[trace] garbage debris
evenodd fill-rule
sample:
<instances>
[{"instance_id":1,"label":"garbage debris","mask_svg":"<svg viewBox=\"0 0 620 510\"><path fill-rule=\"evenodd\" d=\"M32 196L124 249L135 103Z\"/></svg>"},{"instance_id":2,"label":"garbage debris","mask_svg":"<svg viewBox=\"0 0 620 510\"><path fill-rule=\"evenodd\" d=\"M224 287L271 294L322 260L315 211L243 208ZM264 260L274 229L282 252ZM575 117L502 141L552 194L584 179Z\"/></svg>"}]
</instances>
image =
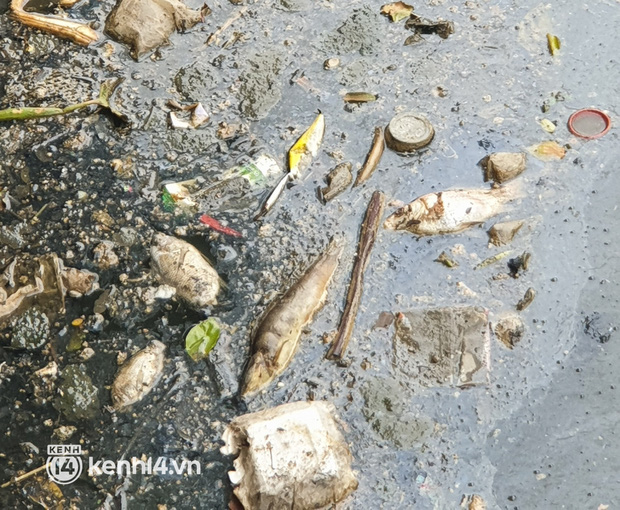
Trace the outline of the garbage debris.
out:
<instances>
[{"instance_id":1,"label":"garbage debris","mask_svg":"<svg viewBox=\"0 0 620 510\"><path fill-rule=\"evenodd\" d=\"M352 456L334 417L335 411L333 404L321 401L308 402L296 402L235 418L226 429L222 438L225 444L221 449L223 455L237 455L234 464L235 471L229 471L229 478L234 487L234 492L245 510L266 510L274 508L285 508L297 510L307 510L336 505L357 488L358 482L351 468Z\"/></svg>"},{"instance_id":2,"label":"garbage debris","mask_svg":"<svg viewBox=\"0 0 620 510\"><path fill-rule=\"evenodd\" d=\"M38 508L60 510L66 506L66 500L59 486L51 480L45 472L43 476L38 475L33 477L25 483L21 490L22 494L27 497L29 501L35 503Z\"/></svg>"},{"instance_id":3,"label":"garbage debris","mask_svg":"<svg viewBox=\"0 0 620 510\"><path fill-rule=\"evenodd\" d=\"M254 216L254 220L256 221L265 216L272 208L275 203L281 195L286 187L290 179L290 173L286 173L279 181L272 191L269 194L256 215Z\"/></svg>"},{"instance_id":4,"label":"garbage debris","mask_svg":"<svg viewBox=\"0 0 620 510\"><path fill-rule=\"evenodd\" d=\"M218 220L208 215L204 214L200 216L199 221L203 224L208 226L214 230L233 237L242 237L241 233L229 227L223 226Z\"/></svg>"},{"instance_id":5,"label":"garbage debris","mask_svg":"<svg viewBox=\"0 0 620 510\"><path fill-rule=\"evenodd\" d=\"M582 138L589 140L599 138L607 134L611 127L611 119L605 112L595 109L582 109L572 114L569 119L568 123L568 127L571 133Z\"/></svg>"},{"instance_id":6,"label":"garbage debris","mask_svg":"<svg viewBox=\"0 0 620 510\"><path fill-rule=\"evenodd\" d=\"M481 163L485 170L485 174L484 178L485 182L493 181L501 184L514 178L521 174L526 169L526 156L522 153L499 152L490 155L483 159Z\"/></svg>"},{"instance_id":7,"label":"garbage debris","mask_svg":"<svg viewBox=\"0 0 620 510\"><path fill-rule=\"evenodd\" d=\"M191 115L189 121L183 120L177 116L176 112L169 112L169 117L171 125L174 129L196 129L202 125L209 121L210 117L200 102L191 105L185 106L180 105L174 101L169 101L168 105L180 111L189 111Z\"/></svg>"},{"instance_id":8,"label":"garbage debris","mask_svg":"<svg viewBox=\"0 0 620 510\"><path fill-rule=\"evenodd\" d=\"M215 347L220 336L220 326L215 318L210 318L193 327L188 333L185 339L185 349L188 354L194 361L198 361L207 357L210 351Z\"/></svg>"},{"instance_id":9,"label":"garbage debris","mask_svg":"<svg viewBox=\"0 0 620 510\"><path fill-rule=\"evenodd\" d=\"M456 261L449 257L445 251L442 251L440 255L434 261L442 264L449 268L453 268L458 266L459 265Z\"/></svg>"},{"instance_id":10,"label":"garbage debris","mask_svg":"<svg viewBox=\"0 0 620 510\"><path fill-rule=\"evenodd\" d=\"M364 92L351 92L345 94L344 98L343 98L345 102L350 103L359 103L372 102L377 101L378 95Z\"/></svg>"},{"instance_id":11,"label":"garbage debris","mask_svg":"<svg viewBox=\"0 0 620 510\"><path fill-rule=\"evenodd\" d=\"M416 113L406 112L395 116L388 125L385 134L385 140L388 147L395 152L404 153L408 153L413 152L429 144L432 140L434 136L434 129L431 123L424 117Z\"/></svg>"},{"instance_id":12,"label":"garbage debris","mask_svg":"<svg viewBox=\"0 0 620 510\"><path fill-rule=\"evenodd\" d=\"M508 250L492 256L487 258L478 264L476 265L474 269L482 269L503 259L512 253L512 251Z\"/></svg>"},{"instance_id":13,"label":"garbage debris","mask_svg":"<svg viewBox=\"0 0 620 510\"><path fill-rule=\"evenodd\" d=\"M165 207L169 210L173 210L178 207L188 212L193 213L199 210L207 212L225 210L229 212L245 210L258 202L259 195L267 183L273 176L281 174L281 170L277 162L270 156L263 154L246 163L232 168L222 173L218 181L205 184L205 180L200 177L183 181L166 183L163 185L162 198Z\"/></svg>"},{"instance_id":14,"label":"garbage debris","mask_svg":"<svg viewBox=\"0 0 620 510\"><path fill-rule=\"evenodd\" d=\"M556 124L548 119L544 118L546 119L542 119L539 123L544 130L549 133L551 133L555 132L556 128Z\"/></svg>"},{"instance_id":15,"label":"garbage debris","mask_svg":"<svg viewBox=\"0 0 620 510\"><path fill-rule=\"evenodd\" d=\"M513 184L502 187L489 189L472 189L452 190L427 194L418 198L409 204L399 209L386 219L383 227L390 230L406 230L418 236L427 236L461 232L466 229L485 222L502 211L506 203L517 198L521 195L520 186Z\"/></svg>"},{"instance_id":16,"label":"garbage debris","mask_svg":"<svg viewBox=\"0 0 620 510\"><path fill-rule=\"evenodd\" d=\"M328 70L337 68L340 64L340 59L336 58L331 58L326 60L325 59L323 66L325 70Z\"/></svg>"},{"instance_id":17,"label":"garbage debris","mask_svg":"<svg viewBox=\"0 0 620 510\"><path fill-rule=\"evenodd\" d=\"M443 39L447 39L450 35L454 33L454 22L441 20L435 22L421 17L414 14L411 14L405 25L405 28L414 30L418 34L436 34Z\"/></svg>"},{"instance_id":18,"label":"garbage debris","mask_svg":"<svg viewBox=\"0 0 620 510\"><path fill-rule=\"evenodd\" d=\"M220 280L216 271L202 254L192 245L179 239L158 232L154 237L151 249L152 267L156 275L163 284L168 285L176 289L177 295L191 306L200 309L217 303L216 297L220 289Z\"/></svg>"},{"instance_id":19,"label":"garbage debris","mask_svg":"<svg viewBox=\"0 0 620 510\"><path fill-rule=\"evenodd\" d=\"M559 52L561 45L560 39L556 36L549 33L547 33L546 38L547 36L547 40L549 52L552 56L556 56Z\"/></svg>"},{"instance_id":20,"label":"garbage debris","mask_svg":"<svg viewBox=\"0 0 620 510\"><path fill-rule=\"evenodd\" d=\"M98 98L71 105L64 108L52 107L31 107L11 108L0 110L0 121L25 120L55 116L60 115L65 115L90 106L97 106L105 109L123 122L127 122L127 117L115 109L110 100L113 93L123 80L123 78L108 80L103 82L100 88Z\"/></svg>"},{"instance_id":21,"label":"garbage debris","mask_svg":"<svg viewBox=\"0 0 620 510\"><path fill-rule=\"evenodd\" d=\"M353 179L352 174L352 167L351 163L347 162L338 165L333 169L329 173L326 177L327 186L319 189L319 193L320 197L324 203L330 201L345 190L351 183Z\"/></svg>"},{"instance_id":22,"label":"garbage debris","mask_svg":"<svg viewBox=\"0 0 620 510\"><path fill-rule=\"evenodd\" d=\"M469 510L487 510L487 506L485 501L480 495L474 494L472 495L464 495L461 502L460 507Z\"/></svg>"},{"instance_id":23,"label":"garbage debris","mask_svg":"<svg viewBox=\"0 0 620 510\"><path fill-rule=\"evenodd\" d=\"M329 359L341 359L344 355L352 333L363 290L364 273L368 264L379 226L383 213L385 202L385 195L379 191L375 191L370 200L363 223L361 227L356 256L353 266L345 307L335 336L331 346L326 356Z\"/></svg>"},{"instance_id":24,"label":"garbage debris","mask_svg":"<svg viewBox=\"0 0 620 510\"><path fill-rule=\"evenodd\" d=\"M496 246L500 246L508 244L513 240L515 236L524 224L524 221L520 220L515 220L517 221L500 222L493 225L488 231L490 243Z\"/></svg>"},{"instance_id":25,"label":"garbage debris","mask_svg":"<svg viewBox=\"0 0 620 510\"><path fill-rule=\"evenodd\" d=\"M393 341L393 366L413 381L428 387L441 386L464 387L487 384L490 359L490 336L487 311L479 307L453 307L417 310L398 314L396 320L396 330Z\"/></svg>"},{"instance_id":26,"label":"garbage debris","mask_svg":"<svg viewBox=\"0 0 620 510\"><path fill-rule=\"evenodd\" d=\"M324 115L320 112L312 124L301 136L289 150L289 173L292 179L296 179L300 177L302 171L308 168L312 160L317 154L324 135L325 127Z\"/></svg>"},{"instance_id":27,"label":"garbage debris","mask_svg":"<svg viewBox=\"0 0 620 510\"><path fill-rule=\"evenodd\" d=\"M143 399L157 384L163 373L166 345L159 341L153 340L143 349L138 352L122 365L116 376L111 388L111 396L114 409L120 412L127 411L129 407Z\"/></svg>"},{"instance_id":28,"label":"garbage debris","mask_svg":"<svg viewBox=\"0 0 620 510\"><path fill-rule=\"evenodd\" d=\"M302 330L310 322L317 311L323 306L329 284L338 264L343 248L339 242L332 241L323 255L318 258L301 277L263 317L252 341L251 358L244 375L241 396L251 397L270 383L287 368L297 349Z\"/></svg>"},{"instance_id":29,"label":"garbage debris","mask_svg":"<svg viewBox=\"0 0 620 510\"><path fill-rule=\"evenodd\" d=\"M414 9L412 6L400 1L392 3L383 5L380 12L385 16L389 17L392 22L398 22L410 16Z\"/></svg>"},{"instance_id":30,"label":"garbage debris","mask_svg":"<svg viewBox=\"0 0 620 510\"><path fill-rule=\"evenodd\" d=\"M385 143L383 129L380 127L376 127L371 148L362 167L358 173L357 177L353 186L354 187L358 186L367 180L368 180L375 170L383 154Z\"/></svg>"},{"instance_id":31,"label":"garbage debris","mask_svg":"<svg viewBox=\"0 0 620 510\"><path fill-rule=\"evenodd\" d=\"M518 278L520 270L526 271L528 269L531 256L530 252L523 252L520 256L509 260L508 265L510 271L510 275L514 278Z\"/></svg>"},{"instance_id":32,"label":"garbage debris","mask_svg":"<svg viewBox=\"0 0 620 510\"><path fill-rule=\"evenodd\" d=\"M524 297L517 303L516 308L519 312L527 308L533 301L536 295L536 291L532 288L530 286L525 293Z\"/></svg>"},{"instance_id":33,"label":"garbage debris","mask_svg":"<svg viewBox=\"0 0 620 510\"><path fill-rule=\"evenodd\" d=\"M522 340L525 330L524 324L521 318L517 315L512 315L501 318L495 326L495 335L508 349L512 349L516 344Z\"/></svg>"},{"instance_id":34,"label":"garbage debris","mask_svg":"<svg viewBox=\"0 0 620 510\"><path fill-rule=\"evenodd\" d=\"M142 55L168 42L170 35L175 31L183 31L191 28L203 20L211 11L205 4L201 10L190 9L179 0L119 0L106 19L105 30L112 38L129 46L133 57L137 60Z\"/></svg>"},{"instance_id":35,"label":"garbage debris","mask_svg":"<svg viewBox=\"0 0 620 510\"><path fill-rule=\"evenodd\" d=\"M534 156L539 159L546 162L556 159L563 159L566 153L566 149L557 144L555 141L547 141L539 144L533 145L527 148L528 152L529 152Z\"/></svg>"},{"instance_id":36,"label":"garbage debris","mask_svg":"<svg viewBox=\"0 0 620 510\"><path fill-rule=\"evenodd\" d=\"M23 24L51 34L61 38L69 39L81 45L87 46L92 43L98 40L98 34L86 24L42 14L30 12L26 12L24 9L29 0L11 0L10 7L14 18Z\"/></svg>"}]
</instances>

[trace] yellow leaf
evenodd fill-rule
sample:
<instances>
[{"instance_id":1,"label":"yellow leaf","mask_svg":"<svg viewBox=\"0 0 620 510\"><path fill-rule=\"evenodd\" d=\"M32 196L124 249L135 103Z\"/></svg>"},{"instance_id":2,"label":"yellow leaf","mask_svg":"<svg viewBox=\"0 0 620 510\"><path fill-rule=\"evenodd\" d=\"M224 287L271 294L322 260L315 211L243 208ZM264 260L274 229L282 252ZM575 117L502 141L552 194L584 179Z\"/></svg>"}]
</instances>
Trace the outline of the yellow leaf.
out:
<instances>
[{"instance_id":1,"label":"yellow leaf","mask_svg":"<svg viewBox=\"0 0 620 510\"><path fill-rule=\"evenodd\" d=\"M412 6L399 1L393 3L382 5L380 13L390 17L392 22L397 22L410 16L413 11L414 10Z\"/></svg>"},{"instance_id":2,"label":"yellow leaf","mask_svg":"<svg viewBox=\"0 0 620 510\"><path fill-rule=\"evenodd\" d=\"M293 178L298 178L303 170L309 166L313 158L317 155L325 130L325 122L323 114L319 112L319 114L311 125L294 144L289 151L289 172Z\"/></svg>"}]
</instances>

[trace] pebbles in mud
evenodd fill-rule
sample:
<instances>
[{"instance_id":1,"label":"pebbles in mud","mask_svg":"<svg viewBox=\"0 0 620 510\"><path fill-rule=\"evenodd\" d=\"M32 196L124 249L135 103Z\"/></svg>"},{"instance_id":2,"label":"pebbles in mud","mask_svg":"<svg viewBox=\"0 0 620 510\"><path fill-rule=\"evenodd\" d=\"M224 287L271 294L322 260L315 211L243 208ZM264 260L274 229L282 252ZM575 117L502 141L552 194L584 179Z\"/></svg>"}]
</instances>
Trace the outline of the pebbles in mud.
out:
<instances>
[{"instance_id":1,"label":"pebbles in mud","mask_svg":"<svg viewBox=\"0 0 620 510\"><path fill-rule=\"evenodd\" d=\"M162 342L154 340L122 366L117 375L111 388L111 395L114 408L118 411L126 411L130 406L143 399L155 386L161 377L164 365L164 354L166 347Z\"/></svg>"},{"instance_id":2,"label":"pebbles in mud","mask_svg":"<svg viewBox=\"0 0 620 510\"><path fill-rule=\"evenodd\" d=\"M495 327L495 335L507 348L512 349L522 338L525 331L525 327L521 318L516 315L510 315L499 320Z\"/></svg>"},{"instance_id":3,"label":"pebbles in mud","mask_svg":"<svg viewBox=\"0 0 620 510\"><path fill-rule=\"evenodd\" d=\"M496 246L500 246L505 245L511 242L524 223L524 221L517 220L519 221L500 222L493 225L488 232L490 243Z\"/></svg>"},{"instance_id":4,"label":"pebbles in mud","mask_svg":"<svg viewBox=\"0 0 620 510\"><path fill-rule=\"evenodd\" d=\"M393 365L408 378L421 385L429 387L440 386L465 387L487 383L490 358L490 338L487 311L479 307L454 307L419 310L398 314L396 322L396 330L393 342Z\"/></svg>"},{"instance_id":5,"label":"pebbles in mud","mask_svg":"<svg viewBox=\"0 0 620 510\"><path fill-rule=\"evenodd\" d=\"M176 289L177 295L193 307L200 309L216 303L216 297L220 289L220 282L218 274L204 256L192 245L182 240L158 232L154 237L151 248L152 268L161 282Z\"/></svg>"},{"instance_id":6,"label":"pebbles in mud","mask_svg":"<svg viewBox=\"0 0 620 510\"><path fill-rule=\"evenodd\" d=\"M486 173L484 177L485 182L492 181L499 183L503 183L515 178L525 170L526 166L526 155L523 153L516 153L501 152L492 154L481 161Z\"/></svg>"},{"instance_id":7,"label":"pebbles in mud","mask_svg":"<svg viewBox=\"0 0 620 510\"><path fill-rule=\"evenodd\" d=\"M334 505L343 499L357 488L358 483L351 467L352 457L347 444L334 417L335 409L332 403L320 401L292 403L235 418L223 433L224 446L221 450L224 455L236 455L234 470L229 472L229 477L234 487L234 492L246 510L266 510L272 508L290 508L301 509L322 508L328 505Z\"/></svg>"},{"instance_id":8,"label":"pebbles in mud","mask_svg":"<svg viewBox=\"0 0 620 510\"><path fill-rule=\"evenodd\" d=\"M97 388L92 382L91 378L87 375L86 370L82 365L71 365L62 370L62 382L58 389L58 395L54 403L54 407L65 416L67 420L74 421L92 419L99 411L100 405Z\"/></svg>"},{"instance_id":9,"label":"pebbles in mud","mask_svg":"<svg viewBox=\"0 0 620 510\"><path fill-rule=\"evenodd\" d=\"M35 308L30 308L14 320L11 338L11 347L18 349L23 349L34 350L40 348L48 341L50 334L50 321L46 314Z\"/></svg>"}]
</instances>

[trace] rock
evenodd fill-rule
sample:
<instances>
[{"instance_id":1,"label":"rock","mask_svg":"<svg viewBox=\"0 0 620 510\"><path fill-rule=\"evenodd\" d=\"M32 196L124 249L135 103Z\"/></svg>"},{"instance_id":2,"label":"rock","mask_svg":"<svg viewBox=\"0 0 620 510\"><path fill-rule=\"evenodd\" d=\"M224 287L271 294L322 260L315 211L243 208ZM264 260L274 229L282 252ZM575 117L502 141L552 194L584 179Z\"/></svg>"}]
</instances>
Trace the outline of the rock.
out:
<instances>
[{"instance_id":1,"label":"rock","mask_svg":"<svg viewBox=\"0 0 620 510\"><path fill-rule=\"evenodd\" d=\"M207 11L199 11L190 9L178 0L119 0L108 16L105 26L105 31L114 39L130 46L133 58L137 59L142 55L168 42L169 35L176 31L183 31L191 28L203 19Z\"/></svg>"},{"instance_id":2,"label":"rock","mask_svg":"<svg viewBox=\"0 0 620 510\"><path fill-rule=\"evenodd\" d=\"M11 347L18 349L23 349L34 350L40 348L49 340L50 332L50 322L48 316L36 308L30 308L14 320L13 325L11 339Z\"/></svg>"},{"instance_id":3,"label":"rock","mask_svg":"<svg viewBox=\"0 0 620 510\"><path fill-rule=\"evenodd\" d=\"M430 435L434 428L434 423L428 418L421 416L417 416L407 410L407 397L403 387L393 379L374 378L369 380L361 390L366 404L363 409L363 414L375 432L382 438L399 448L410 449L421 444Z\"/></svg>"},{"instance_id":4,"label":"rock","mask_svg":"<svg viewBox=\"0 0 620 510\"><path fill-rule=\"evenodd\" d=\"M194 307L200 309L217 303L216 297L220 289L220 282L218 274L204 256L192 245L179 239L159 233L154 236L151 249L152 267L161 283L175 288L178 296Z\"/></svg>"},{"instance_id":5,"label":"rock","mask_svg":"<svg viewBox=\"0 0 620 510\"><path fill-rule=\"evenodd\" d=\"M517 343L521 341L525 331L525 327L521 318L516 315L510 315L499 320L495 327L495 335L507 348L512 349Z\"/></svg>"},{"instance_id":6,"label":"rock","mask_svg":"<svg viewBox=\"0 0 620 510\"><path fill-rule=\"evenodd\" d=\"M218 85L220 80L214 67L206 64L199 60L191 64L180 69L177 73L174 79L175 86L178 92L183 95L186 100L195 102L202 101L208 96L210 91Z\"/></svg>"},{"instance_id":7,"label":"rock","mask_svg":"<svg viewBox=\"0 0 620 510\"><path fill-rule=\"evenodd\" d=\"M156 385L161 377L164 366L164 354L166 347L162 342L155 340L137 353L127 362L122 365L116 376L111 388L111 395L114 408L121 412L126 411L130 406L143 399Z\"/></svg>"},{"instance_id":8,"label":"rock","mask_svg":"<svg viewBox=\"0 0 620 510\"><path fill-rule=\"evenodd\" d=\"M61 376L62 382L57 390L59 394L54 403L54 407L65 416L65 418L71 421L85 420L92 419L99 411L100 404L99 400L97 387L93 385L91 378L86 373L86 369L81 365L70 365L64 369Z\"/></svg>"},{"instance_id":9,"label":"rock","mask_svg":"<svg viewBox=\"0 0 620 510\"><path fill-rule=\"evenodd\" d=\"M256 120L263 119L280 100L282 96L282 83L281 74L283 66L282 56L278 53L273 51L247 57L246 66L240 76L241 85L239 90L240 110L246 117Z\"/></svg>"},{"instance_id":10,"label":"rock","mask_svg":"<svg viewBox=\"0 0 620 510\"><path fill-rule=\"evenodd\" d=\"M102 270L106 270L112 267L116 267L119 263L119 259L114 250L114 244L109 241L104 241L95 247L94 252L94 260L96 265Z\"/></svg>"},{"instance_id":11,"label":"rock","mask_svg":"<svg viewBox=\"0 0 620 510\"><path fill-rule=\"evenodd\" d=\"M398 314L396 322L396 330L393 342L393 365L413 383L428 387L441 386L466 387L488 383L488 375L490 352L490 341L487 311L479 307L453 307L451 308L435 308L420 310Z\"/></svg>"},{"instance_id":12,"label":"rock","mask_svg":"<svg viewBox=\"0 0 620 510\"><path fill-rule=\"evenodd\" d=\"M485 182L491 180L498 183L502 183L513 179L522 173L526 167L526 155L523 153L517 153L499 152L491 155L483 159L482 163L485 168Z\"/></svg>"},{"instance_id":13,"label":"rock","mask_svg":"<svg viewBox=\"0 0 620 510\"><path fill-rule=\"evenodd\" d=\"M502 222L494 224L489 230L488 233L490 243L496 246L500 246L505 245L511 242L518 231L520 230L524 223L521 219L516 221Z\"/></svg>"},{"instance_id":14,"label":"rock","mask_svg":"<svg viewBox=\"0 0 620 510\"><path fill-rule=\"evenodd\" d=\"M235 418L223 433L224 446L221 450L224 455L237 455L234 465L235 471L230 471L229 475L235 494L246 510L264 510L278 508L285 508L298 510L320 508L337 504L358 487L358 482L351 468L352 456L334 417L335 408L331 403L319 401L292 403Z\"/></svg>"}]
</instances>

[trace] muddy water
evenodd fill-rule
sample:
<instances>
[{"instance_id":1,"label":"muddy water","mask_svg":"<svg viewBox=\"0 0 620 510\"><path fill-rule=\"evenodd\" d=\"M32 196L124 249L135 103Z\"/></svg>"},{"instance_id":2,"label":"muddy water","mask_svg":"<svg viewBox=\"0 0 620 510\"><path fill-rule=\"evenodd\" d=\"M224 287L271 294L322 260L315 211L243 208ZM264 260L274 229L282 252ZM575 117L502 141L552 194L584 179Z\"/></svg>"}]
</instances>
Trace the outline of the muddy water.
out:
<instances>
[{"instance_id":1,"label":"muddy water","mask_svg":"<svg viewBox=\"0 0 620 510\"><path fill-rule=\"evenodd\" d=\"M140 348L156 337L168 345L166 374L154 394L133 413L113 416L105 409L91 422L78 422L76 436L94 458L148 455L201 460L204 474L176 479L168 476L134 477L119 491L116 477L83 478L62 491L85 509L125 494L131 507L224 508L230 495L226 475L231 460L220 456L217 442L226 423L238 414L308 397L334 401L345 423L361 485L345 508L456 508L464 494L480 493L491 508L583 508L619 504L612 474L618 445L613 435L615 335L604 344L599 337L613 327L617 302L615 212L617 136L614 129L602 139L583 143L568 132L566 122L573 110L597 106L617 117L617 35L612 23L618 8L612 1L578 6L566 1L549 7L533 2L432 2L414 7L420 16L453 20L457 30L446 41L430 34L419 45L401 45L411 33L379 16L380 3L336 2L255 2L220 38L220 44L239 38L227 48L204 44L211 31L244 7L222 2L210 5L214 14L192 32L172 35L171 45L136 63L122 46L107 40L85 50L17 26L3 16L0 52L0 107L28 104L58 104L94 94L100 81L113 74L127 78L116 96L117 106L131 117L132 130L119 130L105 115L95 115L0 126L0 143L5 154L0 180L19 201L15 211L47 207L22 243L2 246L2 268L18 253L39 254L55 250L68 264L101 272L101 289L117 287L116 312L106 311L103 331L87 336L97 355L85 364L105 406L116 367L116 353ZM531 157L520 181L524 196L510 205L501 219L527 221L508 250L532 253L529 269L517 279L492 279L507 268L505 261L474 271L478 262L503 250L488 247L485 229L477 228L458 235L416 240L411 234L380 230L367 272L365 290L345 367L324 360L323 334L335 331L343 305L359 226L372 191L380 188L390 200L408 202L419 195L452 187L483 186L479 160L492 151L519 151L547 139L571 145L564 160L544 163ZM511 352L492 339L490 385L463 390L445 388L420 390L392 366L391 329L371 329L382 311L396 312L431 306L475 305L487 308L492 322L517 303L529 286L537 290L536 300L522 313L527 335ZM285 153L320 108L328 122L323 147L314 164L259 225L252 221L255 209L223 211L217 216L245 235L241 240L212 235L197 227L196 217L166 213L158 196L159 182L201 176L213 180L224 170L265 151L285 165ZM250 330L266 306L299 275L335 234L349 241L324 307L302 339L301 349L279 382L246 406L232 397L248 351ZM145 303L140 293L150 285L147 246L153 231L181 234L211 257L228 286L218 306L209 312L230 327L207 362L193 363L183 352L183 333L201 317L179 304ZM50 404L36 405L27 381L33 371L47 364L49 356L11 351L3 339L3 357L17 372L1 382L0 421L9 432L0 442L2 480L42 464L42 455L29 460L19 443L30 441L42 450L53 440L45 420L69 424ZM405 109L421 112L433 123L437 135L427 150L406 158L386 150L377 171L368 182L322 206L315 193L328 171L341 161L352 161L356 172L370 146L374 129ZM168 128L165 101L201 101L213 118L207 127L190 133ZM92 315L95 297L69 300L66 317L57 321L54 340L63 367L76 360L65 352L68 335L58 334L73 318ZM114 239L121 259L120 267L102 271L93 266L93 248L101 239ZM102 22L112 6L110 1L74 8L77 16ZM380 95L375 103L344 106L342 94L360 90ZM239 135L225 142L215 135L219 122L244 124ZM108 164L113 158L132 159L133 175L123 179ZM20 487L0 491L4 505L28 503ZM560 54L552 58L546 48L546 32L554 33L563 41ZM457 269L448 269L432 260L456 247ZM106 229L92 220L93 213L105 209L116 222ZM547 134L537 123L544 117L558 123L555 134ZM340 68L323 70L323 60L340 57ZM14 228L17 218L3 211L1 225ZM87 200L76 201L78 191L88 192ZM585 334L585 317L595 321Z\"/></svg>"}]
</instances>

